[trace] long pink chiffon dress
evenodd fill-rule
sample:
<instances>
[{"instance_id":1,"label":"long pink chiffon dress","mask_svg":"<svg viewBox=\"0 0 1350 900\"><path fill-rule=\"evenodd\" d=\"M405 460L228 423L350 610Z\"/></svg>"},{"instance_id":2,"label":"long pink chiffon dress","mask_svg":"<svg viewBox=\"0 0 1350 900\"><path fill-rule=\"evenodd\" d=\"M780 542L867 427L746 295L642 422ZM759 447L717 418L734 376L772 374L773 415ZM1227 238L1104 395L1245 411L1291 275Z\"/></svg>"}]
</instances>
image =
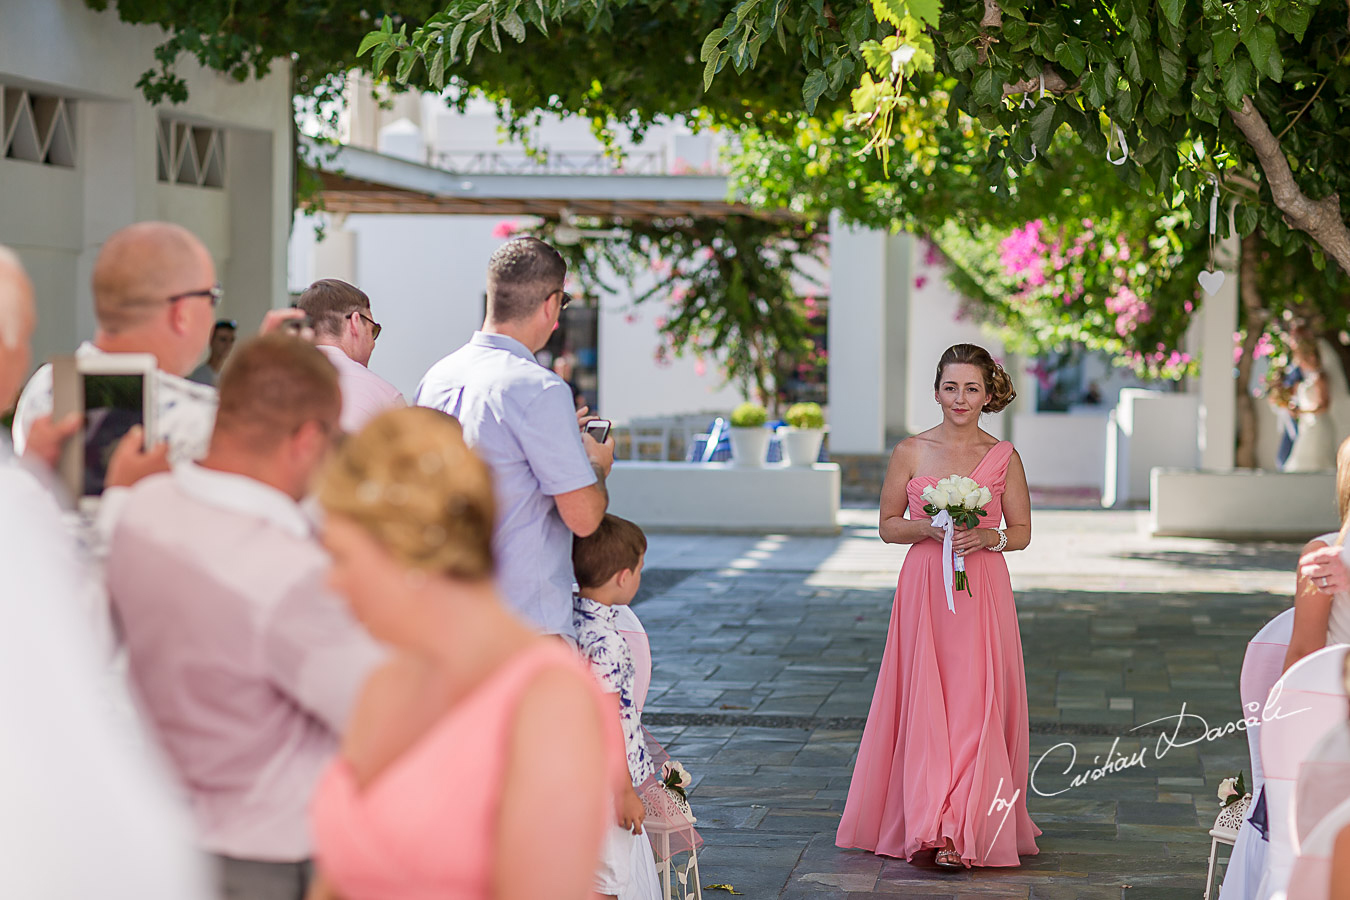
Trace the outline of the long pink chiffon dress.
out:
<instances>
[{"instance_id":1,"label":"long pink chiffon dress","mask_svg":"<svg viewBox=\"0 0 1350 900\"><path fill-rule=\"evenodd\" d=\"M343 900L490 900L493 894L492 876L497 847L497 822L515 713L526 688L543 670L558 667L574 673L589 688L603 721L615 720L606 735L606 772L617 773L623 764L613 707L573 652L557 641L540 642L512 657L363 788L358 785L351 766L339 756L322 776L312 801L311 818L320 870ZM570 809L541 804L537 816L540 841L552 840L578 824ZM590 859L598 860L600 834L613 818L612 806L604 804L604 824L595 824L596 846L585 849ZM529 847L511 848L525 866L529 864ZM539 765L548 766L548 748L540 748Z\"/></svg>"},{"instance_id":2,"label":"long pink chiffon dress","mask_svg":"<svg viewBox=\"0 0 1350 900\"><path fill-rule=\"evenodd\" d=\"M835 844L911 860L924 848L941 848L949 837L967 866L1017 866L1020 856L1038 853L1034 837L1040 833L1028 815L1026 801L1029 760L1028 709L1020 635L1007 566L1002 554L982 549L965 557L971 595L955 592L955 615L948 608L942 573L942 543L926 539L910 547L901 570L880 672ZM1002 520L1002 499L1012 444L999 441L969 475L993 494L984 527L993 527ZM927 519L919 493L939 479L920 475L907 486L910 519Z\"/></svg>"}]
</instances>

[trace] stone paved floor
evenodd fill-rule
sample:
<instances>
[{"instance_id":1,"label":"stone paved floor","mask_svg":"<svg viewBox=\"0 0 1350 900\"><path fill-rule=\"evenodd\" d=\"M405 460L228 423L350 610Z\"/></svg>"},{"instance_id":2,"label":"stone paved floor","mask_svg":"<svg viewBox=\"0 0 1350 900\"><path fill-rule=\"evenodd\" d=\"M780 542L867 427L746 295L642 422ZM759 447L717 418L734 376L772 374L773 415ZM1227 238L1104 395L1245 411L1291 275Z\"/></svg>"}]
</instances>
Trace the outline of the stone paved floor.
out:
<instances>
[{"instance_id":1,"label":"stone paved floor","mask_svg":"<svg viewBox=\"0 0 1350 900\"><path fill-rule=\"evenodd\" d=\"M691 800L707 845L701 857L703 884L729 883L749 898L847 897L865 893L916 898L1196 898L1202 890L1218 780L1248 767L1243 734L1158 751L1163 724L1131 733L1132 727L1185 710L1215 726L1239 717L1236 680L1246 639L1289 602L1297 546L1147 538L1143 512L1037 512L1032 549L1010 556L1027 666L1032 762L1065 741L1077 748L1076 774L1111 750L1128 756L1146 747L1145 764L1051 797L1030 794L1029 811L1043 831L1040 854L1016 869L957 873L833 847L833 838L882 655L895 580L905 549L882 545L875 535L875 511L846 510L846 528L840 538L650 536L647 588L634 607L650 632L655 670L645 718L652 731L696 777ZM1041 768L1036 787L1048 794L1067 786L1068 746L1059 746Z\"/></svg>"}]
</instances>

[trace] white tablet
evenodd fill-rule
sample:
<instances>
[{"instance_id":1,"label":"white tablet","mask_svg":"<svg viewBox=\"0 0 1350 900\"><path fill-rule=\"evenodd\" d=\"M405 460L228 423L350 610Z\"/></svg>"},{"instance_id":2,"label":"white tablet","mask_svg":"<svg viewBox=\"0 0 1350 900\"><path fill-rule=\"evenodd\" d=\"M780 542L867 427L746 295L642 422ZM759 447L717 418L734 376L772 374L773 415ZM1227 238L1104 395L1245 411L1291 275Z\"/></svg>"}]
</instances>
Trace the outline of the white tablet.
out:
<instances>
[{"instance_id":1,"label":"white tablet","mask_svg":"<svg viewBox=\"0 0 1350 900\"><path fill-rule=\"evenodd\" d=\"M152 443L156 424L156 360L153 355L125 353L53 358L53 419L59 419L71 411L79 411L82 419L80 432L66 447L59 466L64 481L83 509L88 509L103 493L110 458L118 443L133 426L143 426L147 444Z\"/></svg>"}]
</instances>

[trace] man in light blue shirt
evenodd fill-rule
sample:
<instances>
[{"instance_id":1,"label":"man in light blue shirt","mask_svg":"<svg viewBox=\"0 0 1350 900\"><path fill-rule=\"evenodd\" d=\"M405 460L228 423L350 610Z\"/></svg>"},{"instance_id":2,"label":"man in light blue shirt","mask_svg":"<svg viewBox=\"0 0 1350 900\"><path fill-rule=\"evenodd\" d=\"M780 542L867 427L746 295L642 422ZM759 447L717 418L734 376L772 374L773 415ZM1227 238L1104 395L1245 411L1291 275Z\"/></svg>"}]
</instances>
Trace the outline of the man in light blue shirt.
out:
<instances>
[{"instance_id":1,"label":"man in light blue shirt","mask_svg":"<svg viewBox=\"0 0 1350 900\"><path fill-rule=\"evenodd\" d=\"M567 266L556 250L538 239L522 238L506 242L489 260L486 320L467 344L431 367L418 387L415 404L442 410L460 421L466 441L493 470L497 518L494 540L499 585L514 611L544 633L572 636L572 537L590 535L602 522L609 501L604 484L613 462L613 438L601 444L582 432L571 389L561 377L537 363L534 354L546 344L570 298L563 288Z\"/></svg>"}]
</instances>

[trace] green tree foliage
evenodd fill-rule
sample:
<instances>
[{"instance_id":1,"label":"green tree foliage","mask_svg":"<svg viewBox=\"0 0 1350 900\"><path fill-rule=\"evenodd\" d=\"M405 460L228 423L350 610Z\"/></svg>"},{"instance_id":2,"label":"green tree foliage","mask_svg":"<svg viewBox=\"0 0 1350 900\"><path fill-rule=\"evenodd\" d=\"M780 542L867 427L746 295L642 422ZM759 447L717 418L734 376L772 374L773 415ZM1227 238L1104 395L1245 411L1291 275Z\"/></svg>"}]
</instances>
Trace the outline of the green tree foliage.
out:
<instances>
[{"instance_id":1,"label":"green tree foliage","mask_svg":"<svg viewBox=\"0 0 1350 900\"><path fill-rule=\"evenodd\" d=\"M863 130L866 145L888 156L906 109L921 98L928 69L955 80L951 103L983 124L988 142L984 177L1002 192L1015 174L1045 159L1030 147L1049 147L1057 130L1068 127L1091 152L1123 159L1120 175L1130 187L1166 195L1177 192L1197 219L1205 215L1208 173L1218 175L1237 204L1235 221L1244 236L1260 228L1275 246L1308 246L1319 269L1328 254L1350 271L1350 237L1337 198L1350 183L1345 143L1350 131L1341 109L1350 78L1344 65L1346 4L1315 0L1084 0L1051 3L1016 0L741 0L708 31L706 7L686 7L685 27L664 35L689 35L687 49L698 45L709 105L724 113L728 97L747 96L744 83L714 85L728 64L742 77L763 69L782 79L800 75L801 107L810 113L820 102L851 98L851 123ZM456 0L419 28L372 37L366 49L398 60L394 78L437 86L479 45L500 49L502 35L541 49L552 41L545 36L573 28L625 45L634 32L617 28L616 10L675 9L661 0L597 3L587 0ZM1008 102L1044 90L1048 96L1034 107ZM527 24L546 37L527 40Z\"/></svg>"}]
</instances>

